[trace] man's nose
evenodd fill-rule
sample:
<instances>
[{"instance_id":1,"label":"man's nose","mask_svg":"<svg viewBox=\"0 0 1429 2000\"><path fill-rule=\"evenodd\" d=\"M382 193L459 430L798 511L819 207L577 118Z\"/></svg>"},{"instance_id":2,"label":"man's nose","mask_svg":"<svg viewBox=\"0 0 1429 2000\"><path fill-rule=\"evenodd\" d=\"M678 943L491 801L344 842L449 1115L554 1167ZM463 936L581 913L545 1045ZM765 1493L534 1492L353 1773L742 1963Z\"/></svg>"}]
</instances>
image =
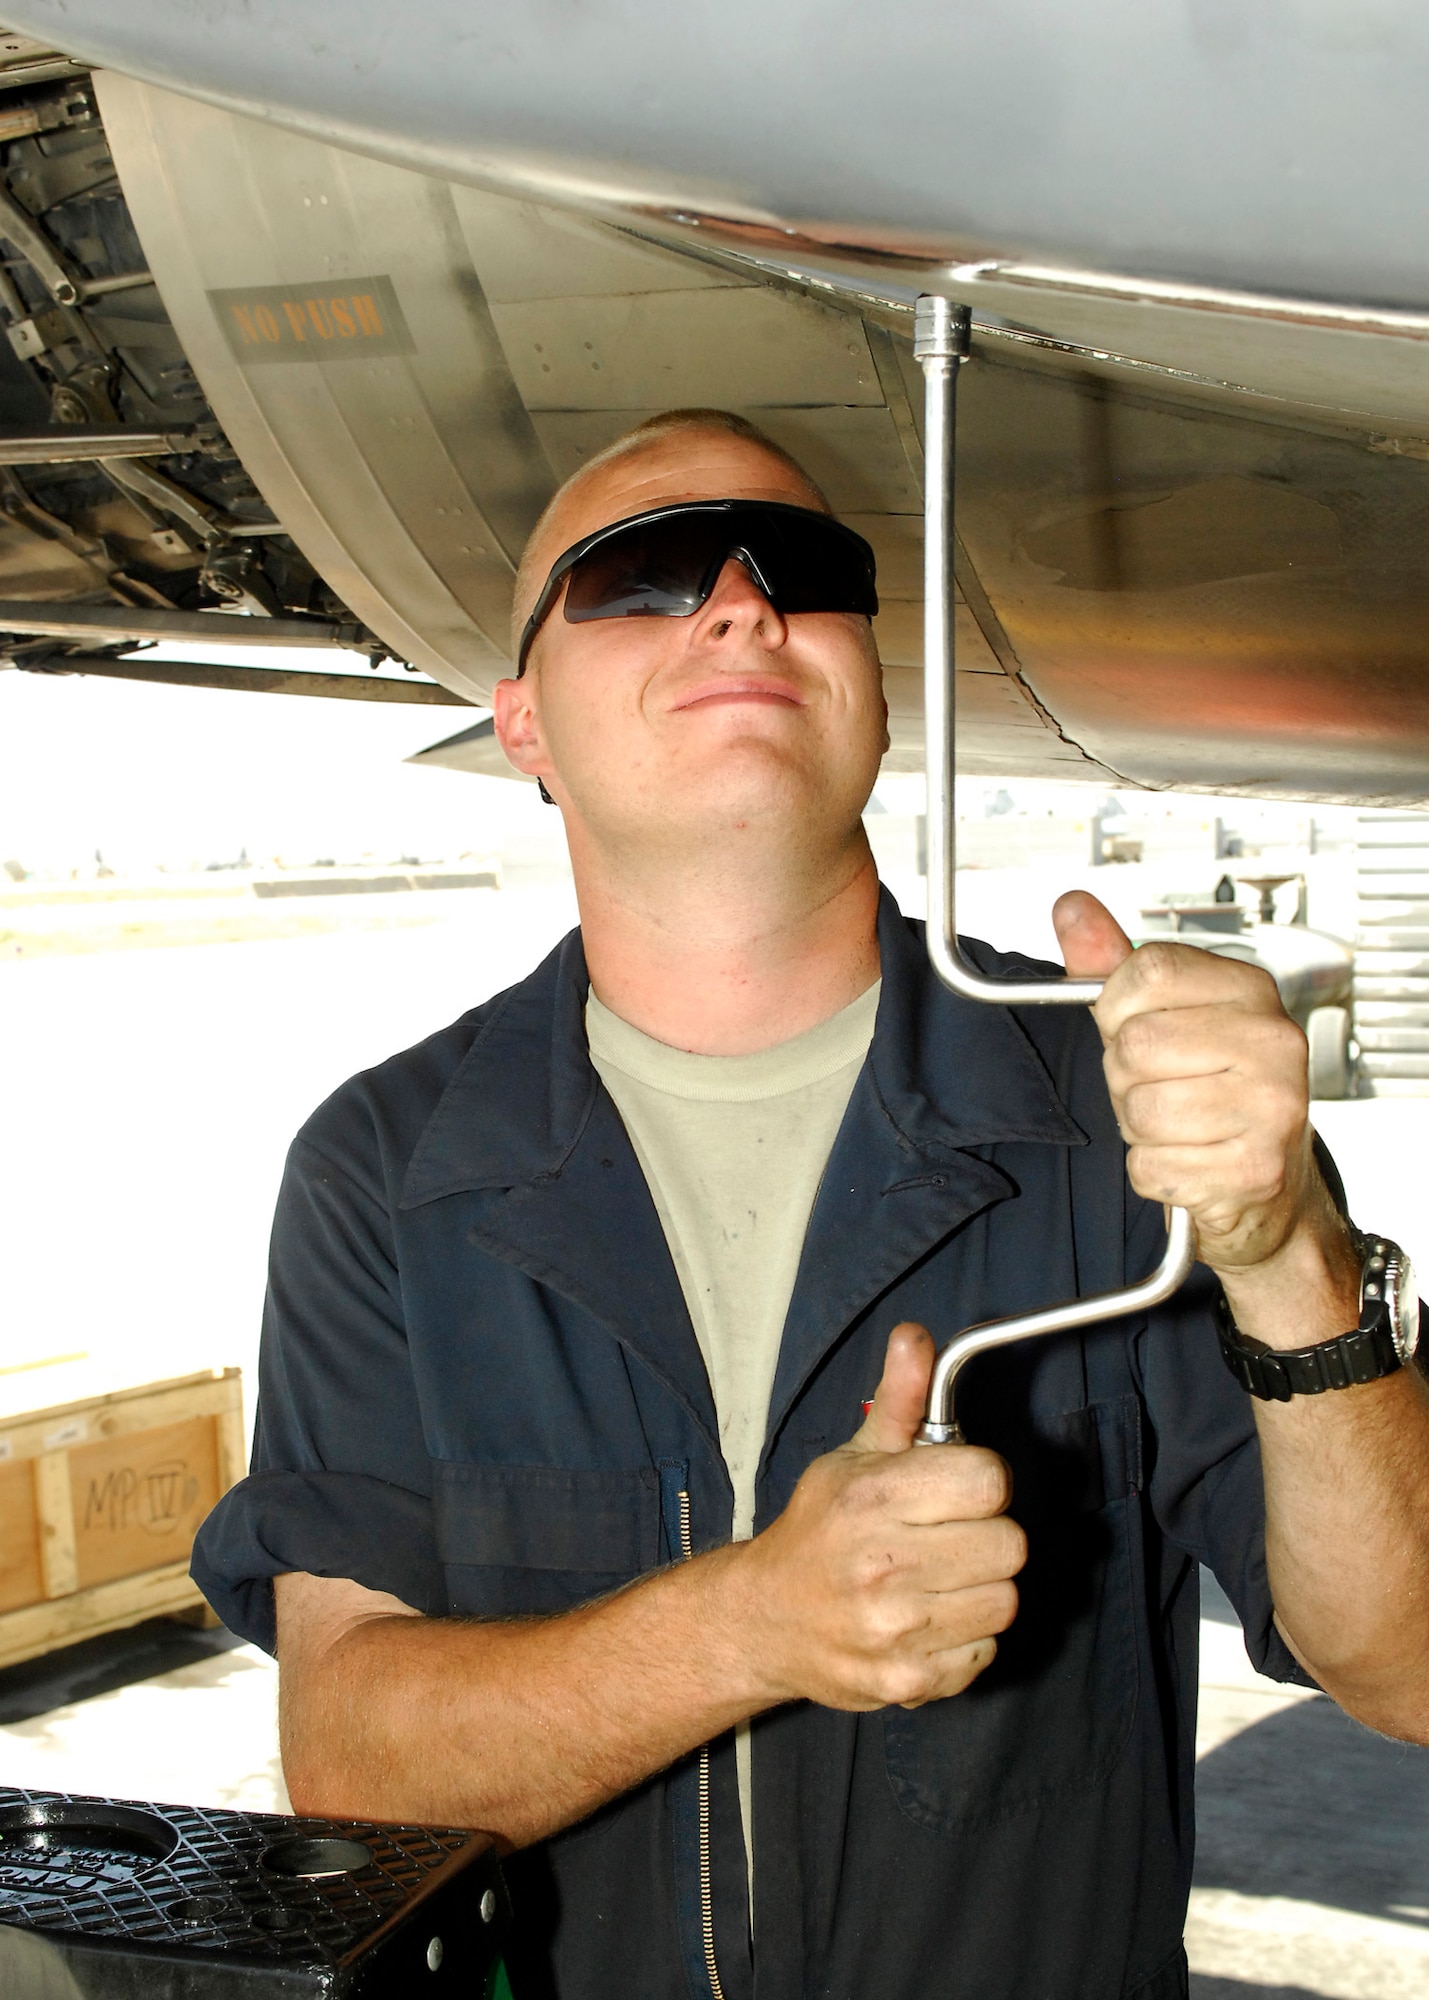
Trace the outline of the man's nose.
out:
<instances>
[{"instance_id":1,"label":"man's nose","mask_svg":"<svg viewBox=\"0 0 1429 2000\"><path fill-rule=\"evenodd\" d=\"M700 615L701 636L720 638L732 631L761 632L767 643L780 645L788 634L784 619L765 594L743 561L732 556L725 562L715 586Z\"/></svg>"}]
</instances>

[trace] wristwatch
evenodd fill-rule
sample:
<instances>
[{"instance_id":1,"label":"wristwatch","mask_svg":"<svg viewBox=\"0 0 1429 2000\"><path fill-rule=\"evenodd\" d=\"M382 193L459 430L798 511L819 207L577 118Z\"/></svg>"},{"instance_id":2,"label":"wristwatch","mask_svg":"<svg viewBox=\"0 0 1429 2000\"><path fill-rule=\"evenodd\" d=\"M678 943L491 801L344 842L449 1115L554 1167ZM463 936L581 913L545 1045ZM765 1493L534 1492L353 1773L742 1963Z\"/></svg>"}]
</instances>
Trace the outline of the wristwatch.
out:
<instances>
[{"instance_id":1,"label":"wristwatch","mask_svg":"<svg viewBox=\"0 0 1429 2000\"><path fill-rule=\"evenodd\" d=\"M1231 1373L1249 1393L1261 1399L1287 1402L1295 1395L1311 1395L1375 1381L1398 1370L1415 1356L1419 1332L1419 1300L1412 1266L1405 1252L1389 1239L1355 1232L1361 1259L1360 1314L1358 1326L1330 1339L1295 1350L1275 1350L1239 1331L1223 1291L1216 1300L1216 1316L1222 1354Z\"/></svg>"}]
</instances>

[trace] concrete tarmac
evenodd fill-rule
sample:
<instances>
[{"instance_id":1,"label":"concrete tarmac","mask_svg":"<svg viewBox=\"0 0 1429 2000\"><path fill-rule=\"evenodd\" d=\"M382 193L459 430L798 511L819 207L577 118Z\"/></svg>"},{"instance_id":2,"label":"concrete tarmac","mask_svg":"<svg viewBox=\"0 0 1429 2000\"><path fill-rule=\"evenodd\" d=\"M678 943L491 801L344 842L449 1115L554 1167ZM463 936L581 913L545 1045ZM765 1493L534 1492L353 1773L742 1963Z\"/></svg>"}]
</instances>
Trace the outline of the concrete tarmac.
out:
<instances>
[{"instance_id":1,"label":"concrete tarmac","mask_svg":"<svg viewBox=\"0 0 1429 2000\"><path fill-rule=\"evenodd\" d=\"M1187 1933L1194 2000L1423 2000L1429 1993L1429 1749L1390 1742L1353 1722L1325 1697L1265 1680L1250 1669L1234 1614L1212 1579L1204 1580L1197 1784L1198 1853Z\"/></svg>"}]
</instances>

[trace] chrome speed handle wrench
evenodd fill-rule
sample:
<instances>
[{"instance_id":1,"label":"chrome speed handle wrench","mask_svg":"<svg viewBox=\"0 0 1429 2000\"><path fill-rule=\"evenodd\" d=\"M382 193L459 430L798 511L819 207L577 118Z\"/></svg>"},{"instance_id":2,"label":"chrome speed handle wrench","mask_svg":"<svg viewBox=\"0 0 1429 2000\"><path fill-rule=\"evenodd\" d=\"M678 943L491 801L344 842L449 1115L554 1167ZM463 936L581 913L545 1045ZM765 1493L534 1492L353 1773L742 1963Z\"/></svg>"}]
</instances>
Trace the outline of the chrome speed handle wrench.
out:
<instances>
[{"instance_id":1,"label":"chrome speed handle wrench","mask_svg":"<svg viewBox=\"0 0 1429 2000\"><path fill-rule=\"evenodd\" d=\"M922 296L916 304L914 351L925 377L924 699L927 790L927 949L938 978L964 999L1000 1005L1089 1005L1099 997L1103 982L1083 979L1003 981L986 978L961 955L955 925L955 831L954 788L956 736L953 527L956 384L960 366L969 354L971 311L939 296ZM1139 1284L965 1329L943 1349L936 1363L919 1443L962 1442L953 1407L957 1377L968 1360L992 1347L1072 1329L1153 1306L1171 1296L1186 1278L1194 1260L1194 1230L1185 1209L1171 1209L1166 1250L1158 1267Z\"/></svg>"}]
</instances>

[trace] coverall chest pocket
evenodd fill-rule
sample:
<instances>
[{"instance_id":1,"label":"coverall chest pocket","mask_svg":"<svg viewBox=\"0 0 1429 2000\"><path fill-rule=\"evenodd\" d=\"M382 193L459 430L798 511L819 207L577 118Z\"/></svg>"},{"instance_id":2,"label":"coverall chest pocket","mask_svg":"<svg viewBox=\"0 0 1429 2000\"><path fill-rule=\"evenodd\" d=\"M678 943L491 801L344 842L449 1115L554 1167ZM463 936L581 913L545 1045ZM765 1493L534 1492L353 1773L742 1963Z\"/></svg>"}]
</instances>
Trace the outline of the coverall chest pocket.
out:
<instances>
[{"instance_id":1,"label":"coverall chest pocket","mask_svg":"<svg viewBox=\"0 0 1429 2000\"><path fill-rule=\"evenodd\" d=\"M438 1552L446 1576L450 1612L469 1616L506 1617L563 1611L608 1592L656 1566L660 1558L659 1481L654 1468L614 1471L442 1462L434 1466L434 1508Z\"/></svg>"},{"instance_id":2,"label":"coverall chest pocket","mask_svg":"<svg viewBox=\"0 0 1429 2000\"><path fill-rule=\"evenodd\" d=\"M1015 1474L1012 1514L1027 1531L1030 1556L1018 1580L1020 1602L1016 1621L1000 1638L995 1662L963 1693L910 1711L892 1707L883 1716L888 1776L901 1811L920 1825L947 1835L982 1828L1035 1810L1058 1796L1092 1789L1106 1777L1126 1747L1140 1685L1133 1571L1138 1560L1139 1404L1130 1394L1054 1420L1036 1436L996 1442Z\"/></svg>"}]
</instances>

